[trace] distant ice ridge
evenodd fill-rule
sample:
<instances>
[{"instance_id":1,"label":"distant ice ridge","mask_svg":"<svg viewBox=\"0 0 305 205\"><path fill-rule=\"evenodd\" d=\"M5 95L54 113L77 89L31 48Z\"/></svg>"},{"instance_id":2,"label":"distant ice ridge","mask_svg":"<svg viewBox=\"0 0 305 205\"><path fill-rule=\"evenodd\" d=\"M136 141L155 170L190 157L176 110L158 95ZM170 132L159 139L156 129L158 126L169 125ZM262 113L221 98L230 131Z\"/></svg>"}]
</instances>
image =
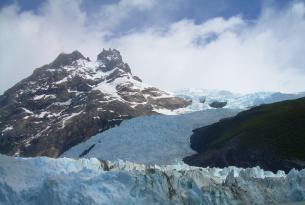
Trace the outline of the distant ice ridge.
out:
<instances>
[{"instance_id":1,"label":"distant ice ridge","mask_svg":"<svg viewBox=\"0 0 305 205\"><path fill-rule=\"evenodd\" d=\"M222 169L214 168L203 168L193 167L183 164L164 166L151 165L147 166L124 161L101 161L95 158L74 160L67 158L52 159L43 157L31 158L17 158L0 155L0 205L45 205L50 204L89 205L153 205L157 204L168 205L187 205L202 204L206 205L277 204L286 202L305 201L305 170L297 171L292 169L287 175L279 170L276 174L263 170L258 167L245 169L230 167Z\"/></svg>"},{"instance_id":2,"label":"distant ice ridge","mask_svg":"<svg viewBox=\"0 0 305 205\"><path fill-rule=\"evenodd\" d=\"M216 110L208 110L181 115L167 116L162 115L139 117L123 121L120 126L107 130L90 138L90 139L73 147L64 153L61 157L71 157L73 158L84 157L88 158L95 157L102 159L111 160L123 159L138 163L153 164L170 164L175 163L176 160L181 160L185 157L195 153L190 147L190 138L193 129L214 123L224 118L231 117L237 114L240 110L222 109Z\"/></svg>"},{"instance_id":3,"label":"distant ice ridge","mask_svg":"<svg viewBox=\"0 0 305 205\"><path fill-rule=\"evenodd\" d=\"M247 109L251 107L263 104L268 104L281 101L295 99L302 97L305 97L305 92L297 93L293 93L287 94L289 93L271 92L259 92L244 94L233 93L229 91L221 90L192 89L188 89L180 90L173 92L176 96L181 97L185 99L192 100L192 104L188 107L179 109L174 112L179 113L184 113L202 110L209 109L213 108L209 104L215 101L223 102L227 102L227 105L223 108L238 109Z\"/></svg>"}]
</instances>

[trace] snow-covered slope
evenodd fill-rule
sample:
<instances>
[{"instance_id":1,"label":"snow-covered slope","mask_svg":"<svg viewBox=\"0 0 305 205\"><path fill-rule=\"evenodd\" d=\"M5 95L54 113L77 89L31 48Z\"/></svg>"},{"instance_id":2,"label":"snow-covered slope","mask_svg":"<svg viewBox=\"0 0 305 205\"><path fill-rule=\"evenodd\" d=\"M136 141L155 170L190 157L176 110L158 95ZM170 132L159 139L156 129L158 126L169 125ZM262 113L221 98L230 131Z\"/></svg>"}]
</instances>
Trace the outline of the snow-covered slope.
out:
<instances>
[{"instance_id":1,"label":"snow-covered slope","mask_svg":"<svg viewBox=\"0 0 305 205\"><path fill-rule=\"evenodd\" d=\"M186 205L202 204L206 205L279 204L284 202L305 201L305 170L300 171L292 170L286 176L282 171L275 174L257 168L241 169L232 167L221 169L191 167L183 164L168 166L147 166L120 161L112 162L93 159L82 159L76 160L65 158L54 159L48 158L16 158L0 155L0 205L47 205L51 204L88 205L119 205L124 204L129 205L154 205L158 204L167 205L181 204Z\"/></svg>"},{"instance_id":2,"label":"snow-covered slope","mask_svg":"<svg viewBox=\"0 0 305 205\"><path fill-rule=\"evenodd\" d=\"M182 159L182 158L194 153L190 147L190 137L193 129L211 124L216 122L223 118L234 116L240 110L220 109L215 110L209 110L182 115L168 116L156 116L140 117L129 120L123 121L120 126L110 129L91 138L86 141L75 146L70 149L61 156L68 157L96 157L100 159L112 160L121 159L127 160L140 163L153 164L169 164Z\"/></svg>"},{"instance_id":3,"label":"snow-covered slope","mask_svg":"<svg viewBox=\"0 0 305 205\"><path fill-rule=\"evenodd\" d=\"M175 91L174 94L179 97L189 100L192 100L192 104L185 108L180 109L175 112L179 113L183 113L196 111L214 108L211 106L213 102L222 102L226 103L223 108L238 109L247 109L251 107L263 104L267 104L281 101L286 100L296 99L305 96L305 92L299 93L295 93L287 94L289 93L271 92L259 92L244 94L233 93L229 91L221 90L216 90L194 89L187 89L183 90Z\"/></svg>"}]
</instances>

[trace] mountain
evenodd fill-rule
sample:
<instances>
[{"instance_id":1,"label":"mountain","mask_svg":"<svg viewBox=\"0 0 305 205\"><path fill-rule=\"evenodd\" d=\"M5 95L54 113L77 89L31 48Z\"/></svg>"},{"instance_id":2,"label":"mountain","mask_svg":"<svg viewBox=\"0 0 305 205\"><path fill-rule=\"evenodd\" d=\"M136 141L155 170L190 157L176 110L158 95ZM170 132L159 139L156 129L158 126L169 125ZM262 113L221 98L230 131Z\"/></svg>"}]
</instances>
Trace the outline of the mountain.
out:
<instances>
[{"instance_id":1,"label":"mountain","mask_svg":"<svg viewBox=\"0 0 305 205\"><path fill-rule=\"evenodd\" d=\"M267 170L280 170L288 171L293 168L305 168L305 97L299 99L280 102L256 107L240 113L234 117L222 120L217 123L194 130L194 134L191 137L191 147L199 153L186 158L185 162L191 165L200 166L213 166L222 167L234 165L240 167L248 167L259 166Z\"/></svg>"},{"instance_id":2,"label":"mountain","mask_svg":"<svg viewBox=\"0 0 305 205\"><path fill-rule=\"evenodd\" d=\"M151 164L172 164L177 161L181 161L186 156L193 154L195 153L190 147L190 138L193 129L211 124L217 122L222 118L231 117L237 114L240 110L222 109L215 110L208 110L190 113L189 114L165 116L166 115L138 117L128 120L123 121L120 125L98 134L79 144L71 148L60 156L75 158L82 157L89 158L94 157L106 160L115 160L119 159L126 160L138 163Z\"/></svg>"},{"instance_id":3,"label":"mountain","mask_svg":"<svg viewBox=\"0 0 305 205\"><path fill-rule=\"evenodd\" d=\"M163 113L169 113L176 109L185 107L191 103L182 99L143 83L140 78L132 74L129 65L123 62L120 52L114 49L101 51L96 61L92 61L77 51L67 54L62 53L52 62L34 70L33 74L6 91L0 98L0 128L1 132L0 143L0 153L18 156L35 156L42 155L56 157L71 147L83 141L96 134L119 124L122 120L144 115L149 115Z\"/></svg>"},{"instance_id":4,"label":"mountain","mask_svg":"<svg viewBox=\"0 0 305 205\"><path fill-rule=\"evenodd\" d=\"M121 161L101 161L95 158L77 160L65 158L54 159L45 157L26 158L17 158L0 155L1 170L0 175L0 204L11 205L45 205L49 204L92 205L117 205L122 204L145 205L193 205L197 204L214 205L232 205L251 204L255 205L280 204L287 202L299 202L304 205L305 195L305 170L300 171L292 170L287 175L280 170L275 174L257 167L245 169L232 167L221 169L192 167L184 164L161 166L149 166Z\"/></svg>"},{"instance_id":5,"label":"mountain","mask_svg":"<svg viewBox=\"0 0 305 205\"><path fill-rule=\"evenodd\" d=\"M178 112L183 113L192 112L202 110L218 108L241 109L246 109L263 104L268 104L281 101L295 99L305 97L305 92L297 93L292 93L270 92L257 92L245 94L232 93L232 92L224 90L217 90L195 89L183 89L185 90L180 90L173 92L176 96L193 102L188 107L177 110Z\"/></svg>"}]
</instances>

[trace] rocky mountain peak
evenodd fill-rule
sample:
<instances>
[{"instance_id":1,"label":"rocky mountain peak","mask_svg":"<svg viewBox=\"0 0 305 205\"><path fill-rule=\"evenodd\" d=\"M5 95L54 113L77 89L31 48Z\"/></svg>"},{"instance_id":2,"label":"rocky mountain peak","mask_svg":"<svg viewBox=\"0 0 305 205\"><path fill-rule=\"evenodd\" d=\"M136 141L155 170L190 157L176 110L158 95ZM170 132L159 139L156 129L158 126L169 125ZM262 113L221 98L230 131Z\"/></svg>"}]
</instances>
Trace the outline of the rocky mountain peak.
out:
<instances>
[{"instance_id":1,"label":"rocky mountain peak","mask_svg":"<svg viewBox=\"0 0 305 205\"><path fill-rule=\"evenodd\" d=\"M97 61L91 61L76 50L69 54L62 53L51 63L36 69L31 76L21 81L0 96L0 152L18 156L35 156L39 155L58 156L72 146L118 124L123 120L137 116L171 112L176 109L184 107L191 103L141 82L139 78L133 75L128 64L123 62L119 50L111 49L100 52Z\"/></svg>"},{"instance_id":2,"label":"rocky mountain peak","mask_svg":"<svg viewBox=\"0 0 305 205\"><path fill-rule=\"evenodd\" d=\"M108 50L103 49L103 50L97 57L97 61L101 62L105 65L101 69L105 72L110 71L116 68L118 68L126 72L131 73L131 71L129 65L123 62L122 56L118 50L109 48Z\"/></svg>"},{"instance_id":3,"label":"rocky mountain peak","mask_svg":"<svg viewBox=\"0 0 305 205\"><path fill-rule=\"evenodd\" d=\"M107 49L103 49L101 53L97 55L97 60L99 60L105 63L107 62L116 60L122 62L122 57L120 53L117 49L113 49L109 48L107 51Z\"/></svg>"},{"instance_id":4,"label":"rocky mountain peak","mask_svg":"<svg viewBox=\"0 0 305 205\"><path fill-rule=\"evenodd\" d=\"M71 53L63 53L59 54L55 60L51 63L52 67L54 67L54 68L63 66L70 65L75 61L80 59L84 59L89 60L89 59L84 57L79 51L76 50Z\"/></svg>"}]
</instances>

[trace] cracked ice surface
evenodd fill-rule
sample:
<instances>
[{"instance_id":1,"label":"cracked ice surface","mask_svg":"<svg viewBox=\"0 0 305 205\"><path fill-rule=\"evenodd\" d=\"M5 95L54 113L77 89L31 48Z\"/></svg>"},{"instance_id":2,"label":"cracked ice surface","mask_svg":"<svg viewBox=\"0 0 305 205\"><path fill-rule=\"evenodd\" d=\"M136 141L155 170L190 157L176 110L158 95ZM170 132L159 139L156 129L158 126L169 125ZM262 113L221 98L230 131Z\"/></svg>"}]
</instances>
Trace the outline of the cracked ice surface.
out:
<instances>
[{"instance_id":1,"label":"cracked ice surface","mask_svg":"<svg viewBox=\"0 0 305 205\"><path fill-rule=\"evenodd\" d=\"M104 161L94 158L77 160L66 158L53 159L44 157L28 158L17 158L0 155L0 204L42 205L47 204L103 204L132 204L136 205L165 204L196 204L219 205L252 204L277 204L287 202L305 201L305 169L300 171L293 170L286 174L280 171L275 174L268 171L264 171L258 167L245 169L230 167L222 169L193 167L183 164L158 166L154 165L144 165L123 161Z\"/></svg>"}]
</instances>

